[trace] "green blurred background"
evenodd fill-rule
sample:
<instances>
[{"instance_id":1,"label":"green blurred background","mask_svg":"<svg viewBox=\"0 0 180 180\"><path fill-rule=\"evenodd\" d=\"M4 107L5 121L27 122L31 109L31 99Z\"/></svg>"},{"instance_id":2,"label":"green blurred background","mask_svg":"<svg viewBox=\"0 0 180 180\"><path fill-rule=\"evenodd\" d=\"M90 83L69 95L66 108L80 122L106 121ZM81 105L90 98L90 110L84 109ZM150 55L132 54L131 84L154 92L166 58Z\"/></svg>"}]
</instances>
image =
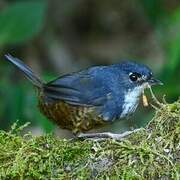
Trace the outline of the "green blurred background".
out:
<instances>
[{"instance_id":1,"label":"green blurred background","mask_svg":"<svg viewBox=\"0 0 180 180\"><path fill-rule=\"evenodd\" d=\"M30 128L34 133L53 132L58 128L41 115L36 106L37 101L36 94L32 86L15 67L3 60L4 54L9 53L18 57L32 67L34 71L41 75L41 77L47 81L52 79L58 76L95 65L103 65L121 62L121 59L132 59L146 64L152 68L157 77L164 82L164 86L154 88L155 93L160 100L165 93L168 103L177 100L180 93L180 2L177 0L128 0L124 1L114 0L109 1L85 0L57 0L47 1L43 0L39 1L11 0L0 0L0 103L0 129L9 129L13 122L19 120L19 125L29 121L31 124ZM114 132L119 132L126 129L143 126L150 120L153 115L152 107L144 108L141 103L134 116L127 120L116 123L109 128Z\"/></svg>"}]
</instances>

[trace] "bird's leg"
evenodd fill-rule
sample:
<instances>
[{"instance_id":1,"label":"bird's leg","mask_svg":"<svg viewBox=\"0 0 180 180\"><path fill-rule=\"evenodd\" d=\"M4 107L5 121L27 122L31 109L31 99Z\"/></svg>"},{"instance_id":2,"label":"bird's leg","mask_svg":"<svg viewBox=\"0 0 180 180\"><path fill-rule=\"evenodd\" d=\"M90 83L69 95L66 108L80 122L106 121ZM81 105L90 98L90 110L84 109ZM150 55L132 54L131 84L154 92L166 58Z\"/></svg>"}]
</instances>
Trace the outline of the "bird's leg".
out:
<instances>
[{"instance_id":1,"label":"bird's leg","mask_svg":"<svg viewBox=\"0 0 180 180\"><path fill-rule=\"evenodd\" d=\"M78 138L82 139L86 139L99 140L103 140L109 138L117 140L119 140L119 141L123 139L129 135L138 131L142 129L140 128L141 129L136 129L132 131L127 131L121 134L116 134L108 132L100 133L88 133L90 134L85 133L87 134L83 133L79 134Z\"/></svg>"}]
</instances>

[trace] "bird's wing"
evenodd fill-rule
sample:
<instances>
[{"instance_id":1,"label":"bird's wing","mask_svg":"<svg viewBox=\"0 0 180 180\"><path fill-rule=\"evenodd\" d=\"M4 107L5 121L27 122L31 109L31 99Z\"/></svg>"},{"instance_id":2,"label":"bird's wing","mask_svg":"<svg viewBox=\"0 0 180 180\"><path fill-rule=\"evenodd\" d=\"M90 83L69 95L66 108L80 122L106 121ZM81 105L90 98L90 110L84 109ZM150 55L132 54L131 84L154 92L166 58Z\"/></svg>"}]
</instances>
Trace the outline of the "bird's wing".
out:
<instances>
[{"instance_id":1,"label":"bird's wing","mask_svg":"<svg viewBox=\"0 0 180 180\"><path fill-rule=\"evenodd\" d=\"M107 96L109 92L108 88L107 88L102 80L100 80L96 75L96 77L86 72L79 72L81 73L76 73L64 76L57 79L51 82L47 83L44 87L44 92L47 98L54 102L57 101L62 100L68 103L73 105L94 106L102 106L107 100Z\"/></svg>"}]
</instances>

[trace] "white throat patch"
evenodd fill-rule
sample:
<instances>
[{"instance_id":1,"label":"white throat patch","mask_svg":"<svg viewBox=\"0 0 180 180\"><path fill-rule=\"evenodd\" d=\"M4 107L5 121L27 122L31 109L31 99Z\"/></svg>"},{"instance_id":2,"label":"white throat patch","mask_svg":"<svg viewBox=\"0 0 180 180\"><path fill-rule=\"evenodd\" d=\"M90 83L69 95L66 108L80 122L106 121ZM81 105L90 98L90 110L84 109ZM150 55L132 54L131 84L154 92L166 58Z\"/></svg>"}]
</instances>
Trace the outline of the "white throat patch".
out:
<instances>
[{"instance_id":1,"label":"white throat patch","mask_svg":"<svg viewBox=\"0 0 180 180\"><path fill-rule=\"evenodd\" d=\"M139 103L138 100L139 102L139 98L143 91L145 87L143 86L137 86L139 87L135 87L133 91L132 90L128 90L128 91L125 96L124 99L124 104L122 108L123 110L120 116L120 118L123 118L127 116L135 111Z\"/></svg>"}]
</instances>

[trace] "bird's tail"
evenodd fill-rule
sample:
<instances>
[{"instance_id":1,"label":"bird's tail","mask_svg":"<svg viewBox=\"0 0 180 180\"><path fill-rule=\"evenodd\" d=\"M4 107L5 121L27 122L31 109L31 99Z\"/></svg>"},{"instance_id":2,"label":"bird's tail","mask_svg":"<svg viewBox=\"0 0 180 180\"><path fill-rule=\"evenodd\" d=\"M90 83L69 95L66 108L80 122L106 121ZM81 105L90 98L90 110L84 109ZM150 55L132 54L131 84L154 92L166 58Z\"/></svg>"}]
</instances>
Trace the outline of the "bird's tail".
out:
<instances>
[{"instance_id":1,"label":"bird's tail","mask_svg":"<svg viewBox=\"0 0 180 180\"><path fill-rule=\"evenodd\" d=\"M27 79L31 81L33 85L39 88L42 88L43 87L43 83L39 77L25 64L20 60L19 59L12 56L8 54L9 55L5 55L6 59L12 63L17 67L23 72Z\"/></svg>"}]
</instances>

